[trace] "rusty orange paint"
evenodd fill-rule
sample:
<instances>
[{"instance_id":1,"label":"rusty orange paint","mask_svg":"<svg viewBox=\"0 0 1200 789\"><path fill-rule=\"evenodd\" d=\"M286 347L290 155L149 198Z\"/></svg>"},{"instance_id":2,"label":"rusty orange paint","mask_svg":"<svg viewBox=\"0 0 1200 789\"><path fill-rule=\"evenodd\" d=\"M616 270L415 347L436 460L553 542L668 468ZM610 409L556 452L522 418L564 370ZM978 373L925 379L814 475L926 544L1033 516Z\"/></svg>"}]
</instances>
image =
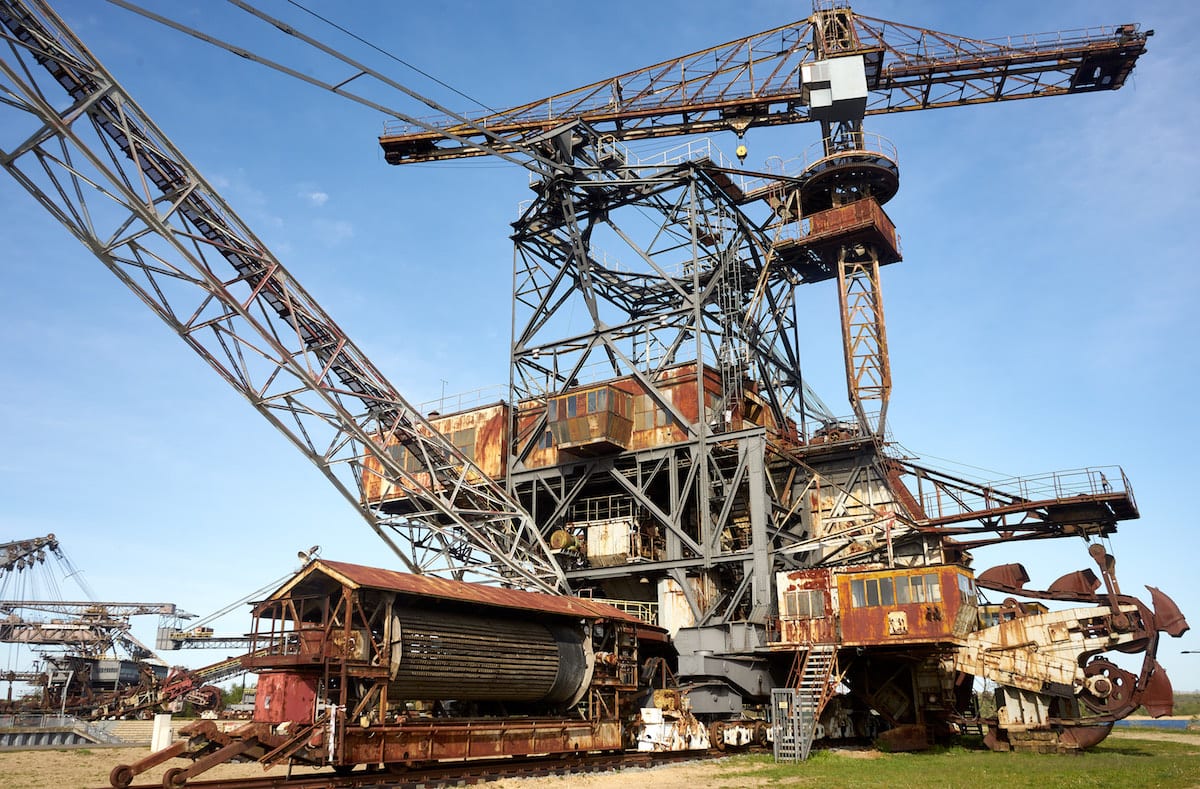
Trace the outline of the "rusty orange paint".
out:
<instances>
[{"instance_id":1,"label":"rusty orange paint","mask_svg":"<svg viewBox=\"0 0 1200 789\"><path fill-rule=\"evenodd\" d=\"M607 420L577 417L572 424L563 427L558 438L570 437L566 447L532 434L547 413L545 400L521 402L514 417L511 404L498 403L453 414L432 416L429 423L444 435L452 438L457 431L475 430L475 441L468 454L476 465L492 479L503 480L507 473L510 427L514 422L522 444L533 443L523 459L525 469L547 468L588 455L641 450L677 443L687 439L687 430L668 417L666 411L641 382L631 376L581 386L562 394L586 397L589 391L607 389L622 392L633 397L632 419L614 417ZM701 368L703 399L697 389L697 364L683 364L663 371L656 383L657 391L690 425L712 419L711 409L720 399L722 382L718 371L706 366ZM797 443L798 435L795 423L777 424L753 381L745 381L745 401L730 412L732 430L756 425L766 427L785 443ZM383 503L406 499L404 482L387 480L379 460L369 452L362 460L363 473L362 496L366 503ZM430 486L429 474L417 471L413 476L420 485ZM389 441L382 449L392 452L399 442Z\"/></svg>"},{"instance_id":2,"label":"rusty orange paint","mask_svg":"<svg viewBox=\"0 0 1200 789\"><path fill-rule=\"evenodd\" d=\"M780 638L772 647L784 649L814 643L833 643L845 646L867 646L951 642L978 626L977 606L971 572L960 567L945 565L902 569L848 570L815 569L780 574L778 581L780 620ZM789 594L819 592L824 600L823 616L799 616ZM904 584L903 600L897 589Z\"/></svg>"}]
</instances>

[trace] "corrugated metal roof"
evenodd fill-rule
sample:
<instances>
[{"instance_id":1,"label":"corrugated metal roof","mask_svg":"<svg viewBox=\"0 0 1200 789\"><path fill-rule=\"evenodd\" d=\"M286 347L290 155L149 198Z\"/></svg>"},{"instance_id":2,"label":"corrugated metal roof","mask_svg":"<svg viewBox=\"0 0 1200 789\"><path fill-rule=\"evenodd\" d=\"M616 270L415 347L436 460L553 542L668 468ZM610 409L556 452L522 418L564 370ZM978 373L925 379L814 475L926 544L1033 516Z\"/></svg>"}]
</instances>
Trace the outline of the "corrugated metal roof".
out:
<instances>
[{"instance_id":1,"label":"corrugated metal roof","mask_svg":"<svg viewBox=\"0 0 1200 789\"><path fill-rule=\"evenodd\" d=\"M318 570L341 583L356 588L369 588L442 599L578 618L598 618L623 620L642 624L637 618L609 605L580 598L522 591L466 582L455 581L428 575L417 575L384 569L320 559L309 564L270 597L275 600L284 595L300 581Z\"/></svg>"}]
</instances>

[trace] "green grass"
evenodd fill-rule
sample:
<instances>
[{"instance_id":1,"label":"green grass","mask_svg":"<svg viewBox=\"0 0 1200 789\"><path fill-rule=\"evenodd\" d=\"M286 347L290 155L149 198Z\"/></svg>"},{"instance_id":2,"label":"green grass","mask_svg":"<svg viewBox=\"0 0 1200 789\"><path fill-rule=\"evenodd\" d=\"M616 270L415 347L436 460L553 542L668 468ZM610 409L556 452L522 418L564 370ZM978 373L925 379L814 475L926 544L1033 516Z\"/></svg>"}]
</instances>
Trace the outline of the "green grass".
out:
<instances>
[{"instance_id":1,"label":"green grass","mask_svg":"<svg viewBox=\"0 0 1200 789\"><path fill-rule=\"evenodd\" d=\"M717 766L708 785L722 789L739 789L746 786L809 786L831 789L838 787L919 787L923 789L942 787L961 787L973 789L995 785L1006 789L1087 788L1103 786L1107 789L1126 787L1195 787L1200 785L1200 735L1192 742L1168 742L1123 736L1111 738L1084 755L1045 755L1021 753L994 753L960 747L940 748L918 753L882 754L875 758L863 758L834 751L818 751L804 764L775 764L768 755L736 756Z\"/></svg>"}]
</instances>

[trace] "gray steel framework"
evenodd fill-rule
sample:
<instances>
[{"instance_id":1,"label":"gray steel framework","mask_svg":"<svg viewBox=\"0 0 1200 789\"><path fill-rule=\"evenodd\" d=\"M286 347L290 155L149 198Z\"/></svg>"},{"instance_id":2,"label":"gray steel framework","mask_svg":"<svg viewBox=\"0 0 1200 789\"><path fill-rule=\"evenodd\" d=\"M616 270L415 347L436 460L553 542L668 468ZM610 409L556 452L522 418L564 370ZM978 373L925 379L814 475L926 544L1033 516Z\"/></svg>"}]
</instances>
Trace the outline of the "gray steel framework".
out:
<instances>
[{"instance_id":1,"label":"gray steel framework","mask_svg":"<svg viewBox=\"0 0 1200 789\"><path fill-rule=\"evenodd\" d=\"M779 210L800 184L785 177L745 173L727 164L706 142L686 145L648 161L637 160L621 146L578 123L560 130L553 139L573 167L572 175L547 177L515 226L514 315L512 402L534 406L580 386L622 378L636 380L683 439L667 446L636 446L618 454L587 458L562 455L554 468L533 468L526 462L548 429L544 410L533 424L516 423L508 473L510 488L546 533L562 523L579 503L612 496L624 500L664 551L620 567L593 567L582 561L565 563L571 585L612 597L643 598L648 590L639 581L672 578L683 593L697 625L752 621L764 625L772 614L773 572L829 562L884 560L897 554L896 543L913 543L899 552L920 556L937 546L911 526L911 516L886 492L867 504L857 489L865 479L882 480L880 444L854 428L856 470L827 473L803 461L805 439L840 423L803 382L796 328L796 287L804 280L790 247L775 242L794 233L794 215ZM673 383L667 373L681 365L696 365L720 372L720 399L709 402L701 374L694 382L698 420L684 415L665 389ZM815 530L807 494L813 486L843 489ZM735 430L735 420L747 406L745 388L752 387L767 413ZM716 575L718 594L706 600L690 584L701 574Z\"/></svg>"},{"instance_id":2,"label":"gray steel framework","mask_svg":"<svg viewBox=\"0 0 1200 789\"><path fill-rule=\"evenodd\" d=\"M672 569L737 563L721 541L725 526L747 514L753 549L736 575L722 617L741 611L744 590L751 589L749 609L761 617L766 580L752 577L769 565L893 559L897 540L933 546L944 523L914 510L881 452L881 436L826 436L827 446L787 444L771 434L731 435L723 412L737 406L748 380L757 384L777 425L795 418L805 440L830 416L800 378L793 291L800 280L772 243L799 216L758 205L787 206L787 177L739 186L716 157L688 155L658 163L634 162L605 135L580 122L555 123L558 130L516 144L535 158L543 178L533 205L518 224L512 385L516 400L545 398L582 380L630 375L654 392L657 372L690 359L719 369L723 399L694 425L660 396L659 402L686 439L677 446L636 451L605 472L667 529ZM6 122L0 164L329 478L411 570L473 577L565 591L567 574L544 540L546 496L557 512L589 493L590 472L532 472L522 463L540 428L516 436L508 484L539 514L532 518L512 494L490 480L407 403L162 134L43 1L0 0L0 102ZM1147 38L1131 26L1112 32L1012 46L965 47L965 38L939 49L925 91L965 63L987 71L972 77L1050 86L1049 93L1119 87ZM410 492L411 510L391 516L361 502L363 476L371 472ZM847 26L844 47L826 29L826 52L893 50L863 37L863 18L837 8L814 18ZM1073 533L1105 533L1136 510L1126 489L1117 505ZM1023 535L1050 536L1065 533L1048 507L1017 527ZM1097 51L1118 71L1103 86L1079 81ZM986 503L971 514L976 530L1012 534L1010 518L994 518ZM966 96L960 84L958 104L1047 93L986 91ZM385 447L399 443L420 461L421 471L406 470ZM610 263L597 249L622 246L620 264ZM818 489L825 498L815 512L802 499ZM720 607L695 605L699 617L715 616ZM360 459L370 453L381 471L366 471ZM585 324L576 330L568 320L575 305ZM634 481L659 479L669 495ZM948 491L957 483L921 477ZM765 123L804 120L786 113ZM701 94L682 90L683 107ZM701 88L720 84L720 68ZM918 108L906 103L867 112ZM655 135L679 133L667 122ZM615 130L628 137L634 122ZM603 469L599 460L578 468Z\"/></svg>"},{"instance_id":3,"label":"gray steel framework","mask_svg":"<svg viewBox=\"0 0 1200 789\"><path fill-rule=\"evenodd\" d=\"M6 139L0 142L0 164L203 359L321 470L411 571L474 575L549 590L565 590L564 576L521 507L423 419L289 273L45 3L4 1L0 5L4 53L0 63L0 97ZM359 494L365 454L373 453L387 481L407 488L416 507L402 517L388 516L362 503ZM409 449L431 481L403 468L383 447L398 441Z\"/></svg>"}]
</instances>

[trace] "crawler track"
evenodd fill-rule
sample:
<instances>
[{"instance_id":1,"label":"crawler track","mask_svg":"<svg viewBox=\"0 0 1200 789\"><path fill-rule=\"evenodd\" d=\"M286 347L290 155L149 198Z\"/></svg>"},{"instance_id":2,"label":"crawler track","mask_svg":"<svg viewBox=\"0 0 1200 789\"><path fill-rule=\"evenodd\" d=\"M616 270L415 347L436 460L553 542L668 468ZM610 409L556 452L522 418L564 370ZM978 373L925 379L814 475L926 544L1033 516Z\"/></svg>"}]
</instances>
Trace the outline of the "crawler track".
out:
<instances>
[{"instance_id":1,"label":"crawler track","mask_svg":"<svg viewBox=\"0 0 1200 789\"><path fill-rule=\"evenodd\" d=\"M565 758L551 757L518 760L512 759L463 763L420 769L412 769L402 773L357 771L345 776L326 773L288 777L270 776L236 779L188 781L187 789L436 789L440 787L473 785L508 778L545 777L610 771L628 768L641 768L723 757L720 752L679 752L675 753L638 753L589 755ZM162 783L133 784L129 789L161 789Z\"/></svg>"}]
</instances>

